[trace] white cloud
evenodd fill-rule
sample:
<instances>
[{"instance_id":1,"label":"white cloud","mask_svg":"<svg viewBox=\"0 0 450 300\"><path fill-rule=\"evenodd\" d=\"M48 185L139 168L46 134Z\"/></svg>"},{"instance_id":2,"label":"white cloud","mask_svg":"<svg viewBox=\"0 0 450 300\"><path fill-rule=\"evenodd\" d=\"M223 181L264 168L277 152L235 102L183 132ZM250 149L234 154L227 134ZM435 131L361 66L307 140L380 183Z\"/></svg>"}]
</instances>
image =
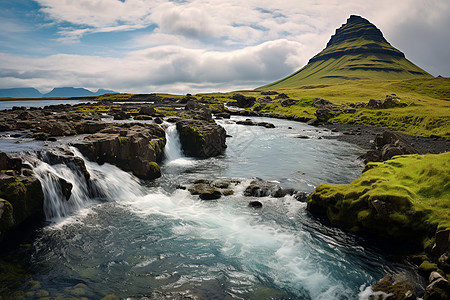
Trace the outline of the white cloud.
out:
<instances>
[{"instance_id":1,"label":"white cloud","mask_svg":"<svg viewBox=\"0 0 450 300\"><path fill-rule=\"evenodd\" d=\"M431 72L434 64L437 73L448 76L448 71L439 72L445 65L442 61L449 62L448 51L449 3L445 0L405 0L401 1L381 0L371 3L358 0L304 0L300 1L246 0L198 0L175 2L164 0L127 0L123 2L118 0L34 0L42 6L41 10L52 24L56 24L60 42L84 43L82 37L99 32L107 33L116 31L129 32L126 39L122 37L115 45L114 53L121 57L105 57L90 55L69 55L61 54L44 57L28 57L9 54L0 55L0 87L31 86L45 89L56 86L80 86L96 89L100 87L123 91L138 92L164 91L171 92L193 92L201 90L252 88L279 79L300 68L314 55L324 48L331 35L352 14L362 15L381 29L390 42L406 53L408 58ZM106 52L110 49L96 49L97 53ZM152 29L136 31L151 26Z\"/></svg>"},{"instance_id":2,"label":"white cloud","mask_svg":"<svg viewBox=\"0 0 450 300\"><path fill-rule=\"evenodd\" d=\"M100 87L122 91L137 92L151 92L156 89L162 92L161 88L171 86L171 91L177 90L182 87L188 92L192 89L219 87L229 90L245 87L252 88L287 75L296 69L301 55L300 50L302 46L298 43L282 39L243 49L227 52L208 51L197 49L188 49L178 46L161 46L133 52L123 58L115 58L73 55L54 55L42 58L36 58L4 54L0 55L1 69L8 71L0 73L0 77L3 87L12 86L30 86L46 89L56 86L80 86L93 89Z\"/></svg>"}]
</instances>

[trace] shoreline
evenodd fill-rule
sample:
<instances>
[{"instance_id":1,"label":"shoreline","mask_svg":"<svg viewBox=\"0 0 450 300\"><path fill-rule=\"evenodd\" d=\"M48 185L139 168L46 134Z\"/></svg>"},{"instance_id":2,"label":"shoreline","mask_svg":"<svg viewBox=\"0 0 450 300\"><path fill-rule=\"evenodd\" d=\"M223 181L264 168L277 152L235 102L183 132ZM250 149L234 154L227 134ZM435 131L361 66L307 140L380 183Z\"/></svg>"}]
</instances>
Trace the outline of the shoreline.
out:
<instances>
[{"instance_id":1,"label":"shoreline","mask_svg":"<svg viewBox=\"0 0 450 300\"><path fill-rule=\"evenodd\" d=\"M399 134L410 145L416 149L418 154L438 154L450 151L450 141L444 139L440 137L427 137L410 135L387 128L366 126L367 125L341 124L324 124L323 127L335 132L339 132L340 134L336 136L328 136L323 138L331 139L335 139L357 145L368 150L372 148L374 139L377 134L381 134L386 131L392 131Z\"/></svg>"}]
</instances>

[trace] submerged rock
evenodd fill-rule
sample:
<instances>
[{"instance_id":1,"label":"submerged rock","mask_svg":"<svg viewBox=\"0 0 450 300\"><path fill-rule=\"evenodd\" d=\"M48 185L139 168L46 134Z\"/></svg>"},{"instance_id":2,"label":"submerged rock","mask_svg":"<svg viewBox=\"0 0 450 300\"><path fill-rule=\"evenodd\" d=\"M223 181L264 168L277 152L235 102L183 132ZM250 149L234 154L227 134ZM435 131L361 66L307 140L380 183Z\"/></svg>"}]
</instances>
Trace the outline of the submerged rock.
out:
<instances>
[{"instance_id":1,"label":"submerged rock","mask_svg":"<svg viewBox=\"0 0 450 300\"><path fill-rule=\"evenodd\" d=\"M254 208L262 208L263 204L259 201L250 201L248 205L249 207Z\"/></svg>"}]
</instances>

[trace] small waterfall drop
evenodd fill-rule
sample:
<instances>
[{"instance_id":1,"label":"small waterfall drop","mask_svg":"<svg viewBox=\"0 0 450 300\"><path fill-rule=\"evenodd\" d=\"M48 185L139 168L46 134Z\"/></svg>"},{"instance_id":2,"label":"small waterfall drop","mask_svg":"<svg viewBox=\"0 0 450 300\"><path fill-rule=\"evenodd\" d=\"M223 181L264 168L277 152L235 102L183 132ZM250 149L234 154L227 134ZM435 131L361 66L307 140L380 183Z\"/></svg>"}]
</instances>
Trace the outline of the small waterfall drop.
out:
<instances>
[{"instance_id":1,"label":"small waterfall drop","mask_svg":"<svg viewBox=\"0 0 450 300\"><path fill-rule=\"evenodd\" d=\"M34 167L33 169L38 179L40 180L44 194L44 211L47 220L57 222L69 214L80 209L85 206L86 202L90 197L90 190L87 182L81 171L70 167L62 163L53 165L47 163L35 156L30 156L28 159ZM66 188L71 185L69 194L63 191L64 187Z\"/></svg>"},{"instance_id":2,"label":"small waterfall drop","mask_svg":"<svg viewBox=\"0 0 450 300\"><path fill-rule=\"evenodd\" d=\"M184 165L189 164L192 160L184 156L181 146L179 135L175 124L166 124L169 126L165 129L166 133L166 139L167 141L164 150L165 163L167 164Z\"/></svg>"}]
</instances>

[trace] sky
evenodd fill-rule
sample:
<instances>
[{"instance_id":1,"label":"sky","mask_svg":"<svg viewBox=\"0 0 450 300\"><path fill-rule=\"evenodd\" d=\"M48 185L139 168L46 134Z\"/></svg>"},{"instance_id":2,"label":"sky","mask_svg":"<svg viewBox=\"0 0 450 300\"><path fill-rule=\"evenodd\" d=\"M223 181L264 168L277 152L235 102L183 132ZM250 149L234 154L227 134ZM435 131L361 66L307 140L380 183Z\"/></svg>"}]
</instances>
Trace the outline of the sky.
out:
<instances>
[{"instance_id":1,"label":"sky","mask_svg":"<svg viewBox=\"0 0 450 300\"><path fill-rule=\"evenodd\" d=\"M95 91L100 88L121 92L138 93L166 92L179 94L252 89L285 77L304 66L310 58L322 50L333 33L353 14L362 16L377 26L392 45L403 52L408 59L433 75L450 76L450 0L379 0L375 1L347 0L191 0L0 0L0 88L34 87L44 93L55 87L83 87Z\"/></svg>"}]
</instances>

